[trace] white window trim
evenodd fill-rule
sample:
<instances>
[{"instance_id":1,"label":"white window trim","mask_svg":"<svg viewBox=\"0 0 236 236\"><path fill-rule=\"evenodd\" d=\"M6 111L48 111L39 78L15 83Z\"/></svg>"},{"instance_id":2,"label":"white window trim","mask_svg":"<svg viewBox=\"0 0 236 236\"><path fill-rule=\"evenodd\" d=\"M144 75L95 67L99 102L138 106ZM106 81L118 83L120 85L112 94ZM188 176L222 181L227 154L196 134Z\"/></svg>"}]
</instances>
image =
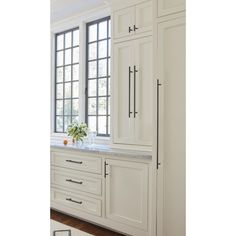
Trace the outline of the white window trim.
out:
<instances>
[{"instance_id":1,"label":"white window trim","mask_svg":"<svg viewBox=\"0 0 236 236\"><path fill-rule=\"evenodd\" d=\"M75 16L70 17L58 22L53 23L51 26L51 110L50 114L51 114L50 120L51 132L51 139L55 140L59 140L64 138L67 135L63 133L58 133L54 132L55 122L55 63L55 34L77 27L79 27L80 37L80 59L79 57L80 68L79 77L80 75L79 98L79 122L85 122L85 100L86 72L86 23L106 17L111 15L111 11L110 7L106 7L102 6L104 7L99 7ZM97 137L95 141L96 143L111 144L111 136L109 137Z\"/></svg>"}]
</instances>

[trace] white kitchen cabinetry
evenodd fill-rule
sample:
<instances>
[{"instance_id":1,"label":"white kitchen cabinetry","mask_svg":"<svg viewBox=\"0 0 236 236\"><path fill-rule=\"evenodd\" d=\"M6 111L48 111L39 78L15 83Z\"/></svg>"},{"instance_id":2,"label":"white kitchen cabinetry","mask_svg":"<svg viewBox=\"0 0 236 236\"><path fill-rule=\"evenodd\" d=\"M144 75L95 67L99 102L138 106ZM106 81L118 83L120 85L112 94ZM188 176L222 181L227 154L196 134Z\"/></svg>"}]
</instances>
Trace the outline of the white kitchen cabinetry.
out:
<instances>
[{"instance_id":1,"label":"white kitchen cabinetry","mask_svg":"<svg viewBox=\"0 0 236 236\"><path fill-rule=\"evenodd\" d=\"M180 12L185 10L185 0L153 0L157 2L156 7L157 5L157 17L160 17L176 13Z\"/></svg>"},{"instance_id":2,"label":"white kitchen cabinetry","mask_svg":"<svg viewBox=\"0 0 236 236\"><path fill-rule=\"evenodd\" d=\"M106 159L106 217L112 220L116 221L139 228L147 231L148 198L148 165L141 163L137 163L108 159Z\"/></svg>"},{"instance_id":3,"label":"white kitchen cabinetry","mask_svg":"<svg viewBox=\"0 0 236 236\"><path fill-rule=\"evenodd\" d=\"M157 66L156 76L162 85L159 88L159 102L160 106L159 111L159 148L157 148L159 155L159 161L161 164L157 173L157 184L158 194L157 199L158 203L157 214L158 219L163 219L163 225L157 219L157 225L158 235L169 236L185 236L185 147L185 105L186 101L185 96L185 17L156 24L156 41L157 49L156 68Z\"/></svg>"},{"instance_id":4,"label":"white kitchen cabinetry","mask_svg":"<svg viewBox=\"0 0 236 236\"><path fill-rule=\"evenodd\" d=\"M113 78L114 82L113 97L114 100L113 105L113 111L114 115L113 124L114 125L113 134L114 143L121 144L146 145L151 145L152 139L152 60L152 37L145 37L140 39L114 44L113 69Z\"/></svg>"},{"instance_id":5,"label":"white kitchen cabinetry","mask_svg":"<svg viewBox=\"0 0 236 236\"><path fill-rule=\"evenodd\" d=\"M118 38L136 35L152 30L152 3L153 2L149 1L134 6L119 10L115 11L114 14L114 21L113 25L114 35L114 39L118 39Z\"/></svg>"}]
</instances>

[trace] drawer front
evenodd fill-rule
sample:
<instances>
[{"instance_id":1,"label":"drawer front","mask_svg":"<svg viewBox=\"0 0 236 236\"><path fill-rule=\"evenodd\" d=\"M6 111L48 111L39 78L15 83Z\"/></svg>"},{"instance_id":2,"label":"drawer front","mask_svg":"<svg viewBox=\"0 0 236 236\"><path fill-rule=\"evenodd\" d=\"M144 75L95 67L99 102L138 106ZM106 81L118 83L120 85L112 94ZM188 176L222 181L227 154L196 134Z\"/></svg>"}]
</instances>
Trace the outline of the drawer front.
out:
<instances>
[{"instance_id":1,"label":"drawer front","mask_svg":"<svg viewBox=\"0 0 236 236\"><path fill-rule=\"evenodd\" d=\"M102 180L85 176L79 173L68 173L60 170L52 169L51 172L51 183L54 184L69 188L73 190L77 190L93 194L100 195L101 195L102 185Z\"/></svg>"},{"instance_id":2,"label":"drawer front","mask_svg":"<svg viewBox=\"0 0 236 236\"><path fill-rule=\"evenodd\" d=\"M72 194L62 191L54 189L52 189L51 194L51 200L58 204L61 204L69 208L73 208L74 210L83 211L97 216L101 216L101 200L95 199L85 196Z\"/></svg>"},{"instance_id":3,"label":"drawer front","mask_svg":"<svg viewBox=\"0 0 236 236\"><path fill-rule=\"evenodd\" d=\"M51 163L56 166L78 170L92 173L101 174L102 172L102 162L101 158L97 157L92 157L85 154L77 153L79 154L70 154L58 152L52 152L51 155Z\"/></svg>"}]
</instances>

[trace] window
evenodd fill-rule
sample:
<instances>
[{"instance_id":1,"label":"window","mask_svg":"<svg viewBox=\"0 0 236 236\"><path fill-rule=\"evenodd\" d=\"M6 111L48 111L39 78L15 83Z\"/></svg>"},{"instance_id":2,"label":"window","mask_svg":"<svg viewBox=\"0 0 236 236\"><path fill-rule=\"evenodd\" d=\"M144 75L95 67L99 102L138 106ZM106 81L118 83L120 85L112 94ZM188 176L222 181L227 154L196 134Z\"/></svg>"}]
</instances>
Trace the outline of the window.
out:
<instances>
[{"instance_id":1,"label":"window","mask_svg":"<svg viewBox=\"0 0 236 236\"><path fill-rule=\"evenodd\" d=\"M87 69L86 76L86 121L91 131L96 131L99 136L110 136L110 47L111 35L110 16L102 19L87 24L87 56L86 65Z\"/></svg>"},{"instance_id":2,"label":"window","mask_svg":"<svg viewBox=\"0 0 236 236\"><path fill-rule=\"evenodd\" d=\"M78 120L79 112L79 28L74 29L70 30L57 34L55 38L56 42L55 43L55 85L55 132L59 133L63 133L67 131L67 127L72 121Z\"/></svg>"}]
</instances>

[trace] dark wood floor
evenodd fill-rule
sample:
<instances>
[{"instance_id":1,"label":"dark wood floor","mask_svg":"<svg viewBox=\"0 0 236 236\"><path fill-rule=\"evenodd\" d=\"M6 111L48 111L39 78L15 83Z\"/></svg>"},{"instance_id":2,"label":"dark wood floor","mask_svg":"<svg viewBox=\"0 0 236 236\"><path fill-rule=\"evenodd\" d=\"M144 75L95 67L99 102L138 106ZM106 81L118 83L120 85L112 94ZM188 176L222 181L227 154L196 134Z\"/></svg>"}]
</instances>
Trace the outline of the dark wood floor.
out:
<instances>
[{"instance_id":1,"label":"dark wood floor","mask_svg":"<svg viewBox=\"0 0 236 236\"><path fill-rule=\"evenodd\" d=\"M92 224L75 218L61 213L54 210L51 210L51 219L67 225L71 227L73 227L85 232L86 232L95 236L122 236L122 235L117 233L103 228Z\"/></svg>"}]
</instances>

